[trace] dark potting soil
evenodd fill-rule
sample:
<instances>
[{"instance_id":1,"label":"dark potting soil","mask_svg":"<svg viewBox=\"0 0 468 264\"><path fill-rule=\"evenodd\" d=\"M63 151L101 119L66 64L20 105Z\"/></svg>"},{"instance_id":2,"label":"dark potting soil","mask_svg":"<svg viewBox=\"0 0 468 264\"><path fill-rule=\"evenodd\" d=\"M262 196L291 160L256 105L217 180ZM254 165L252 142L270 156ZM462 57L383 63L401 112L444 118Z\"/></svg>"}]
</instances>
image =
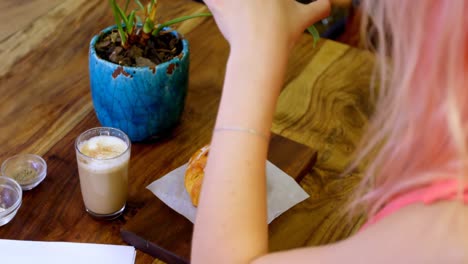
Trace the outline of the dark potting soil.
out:
<instances>
[{"instance_id":1,"label":"dark potting soil","mask_svg":"<svg viewBox=\"0 0 468 264\"><path fill-rule=\"evenodd\" d=\"M130 37L128 41L129 47L125 49L121 45L121 39L116 29L107 34L101 34L101 35L95 46L98 57L123 66L130 66L145 67L143 66L154 67L157 65L170 60L180 54L182 50L182 44L181 40L175 36L169 31L161 31L158 36L154 37L152 36L148 39L144 39L136 35Z\"/></svg>"}]
</instances>

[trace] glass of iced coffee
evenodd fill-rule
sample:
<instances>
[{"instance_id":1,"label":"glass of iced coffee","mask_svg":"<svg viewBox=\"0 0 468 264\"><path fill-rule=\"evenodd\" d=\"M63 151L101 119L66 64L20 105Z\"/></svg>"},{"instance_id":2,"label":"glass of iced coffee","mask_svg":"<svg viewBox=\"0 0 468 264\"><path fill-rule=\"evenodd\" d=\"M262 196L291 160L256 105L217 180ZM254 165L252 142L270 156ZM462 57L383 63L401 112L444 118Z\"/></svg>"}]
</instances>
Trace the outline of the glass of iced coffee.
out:
<instances>
[{"instance_id":1,"label":"glass of iced coffee","mask_svg":"<svg viewBox=\"0 0 468 264\"><path fill-rule=\"evenodd\" d=\"M131 148L131 143L127 135L120 130L114 128L102 127L88 129L76 139L75 146L80 181L81 191L85 206L87 212L94 217L101 219L109 220L114 219L121 215L125 208L126 204L128 189L128 170Z\"/></svg>"}]
</instances>

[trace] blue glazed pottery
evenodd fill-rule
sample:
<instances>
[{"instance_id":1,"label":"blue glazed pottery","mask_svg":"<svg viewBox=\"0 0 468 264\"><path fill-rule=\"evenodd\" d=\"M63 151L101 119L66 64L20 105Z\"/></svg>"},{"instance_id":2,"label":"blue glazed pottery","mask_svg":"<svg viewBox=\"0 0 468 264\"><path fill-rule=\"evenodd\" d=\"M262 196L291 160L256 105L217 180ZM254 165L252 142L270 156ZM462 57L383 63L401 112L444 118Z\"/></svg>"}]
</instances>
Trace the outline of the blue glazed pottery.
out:
<instances>
[{"instance_id":1,"label":"blue glazed pottery","mask_svg":"<svg viewBox=\"0 0 468 264\"><path fill-rule=\"evenodd\" d=\"M182 51L180 55L167 62L158 65L154 68L146 67L133 67L121 66L98 57L96 53L95 46L101 35L94 36L90 42L89 55L89 69L91 90L94 108L98 119L102 126L118 128L126 133L133 142L148 140L164 135L177 124L183 111L188 83L189 57L189 45L187 40L182 38L175 30L172 34L182 39ZM116 27L112 25L101 32L108 33Z\"/></svg>"}]
</instances>

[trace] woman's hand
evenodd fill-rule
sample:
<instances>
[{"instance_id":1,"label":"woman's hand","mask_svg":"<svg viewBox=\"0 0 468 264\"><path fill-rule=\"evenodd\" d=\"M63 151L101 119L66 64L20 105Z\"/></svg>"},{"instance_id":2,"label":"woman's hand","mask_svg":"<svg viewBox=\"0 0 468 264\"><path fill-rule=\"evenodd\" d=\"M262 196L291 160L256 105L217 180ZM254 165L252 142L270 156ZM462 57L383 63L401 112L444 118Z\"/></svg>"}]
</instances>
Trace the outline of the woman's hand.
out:
<instances>
[{"instance_id":1,"label":"woman's hand","mask_svg":"<svg viewBox=\"0 0 468 264\"><path fill-rule=\"evenodd\" d=\"M328 15L330 10L330 4L329 0L318 0L309 4L302 4L292 0L204 0L212 12L221 31L232 47L248 47L259 48L269 43L287 49L291 48L306 28Z\"/></svg>"}]
</instances>

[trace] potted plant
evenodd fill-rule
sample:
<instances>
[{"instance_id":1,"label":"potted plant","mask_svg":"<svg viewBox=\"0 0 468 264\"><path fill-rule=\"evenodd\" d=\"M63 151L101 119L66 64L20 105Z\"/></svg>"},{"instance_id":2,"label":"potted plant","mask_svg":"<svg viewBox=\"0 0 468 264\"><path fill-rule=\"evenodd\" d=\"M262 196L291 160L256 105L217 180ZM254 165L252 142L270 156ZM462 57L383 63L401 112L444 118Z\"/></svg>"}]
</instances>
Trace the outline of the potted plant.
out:
<instances>
[{"instance_id":1,"label":"potted plant","mask_svg":"<svg viewBox=\"0 0 468 264\"><path fill-rule=\"evenodd\" d=\"M132 10L128 10L130 0L126 0L123 8L117 4L116 0L109 0L115 19L116 25L107 28L91 39L89 50L89 67L91 90L94 108L101 125L118 128L126 132L132 141L141 141L153 139L165 134L178 123L183 110L188 84L189 56L189 43L182 35L173 30L168 26L191 18L212 15L207 13L181 17L159 24L156 18L158 4L157 0L150 0L145 6L138 0L134 0L138 8Z\"/></svg>"}]
</instances>

